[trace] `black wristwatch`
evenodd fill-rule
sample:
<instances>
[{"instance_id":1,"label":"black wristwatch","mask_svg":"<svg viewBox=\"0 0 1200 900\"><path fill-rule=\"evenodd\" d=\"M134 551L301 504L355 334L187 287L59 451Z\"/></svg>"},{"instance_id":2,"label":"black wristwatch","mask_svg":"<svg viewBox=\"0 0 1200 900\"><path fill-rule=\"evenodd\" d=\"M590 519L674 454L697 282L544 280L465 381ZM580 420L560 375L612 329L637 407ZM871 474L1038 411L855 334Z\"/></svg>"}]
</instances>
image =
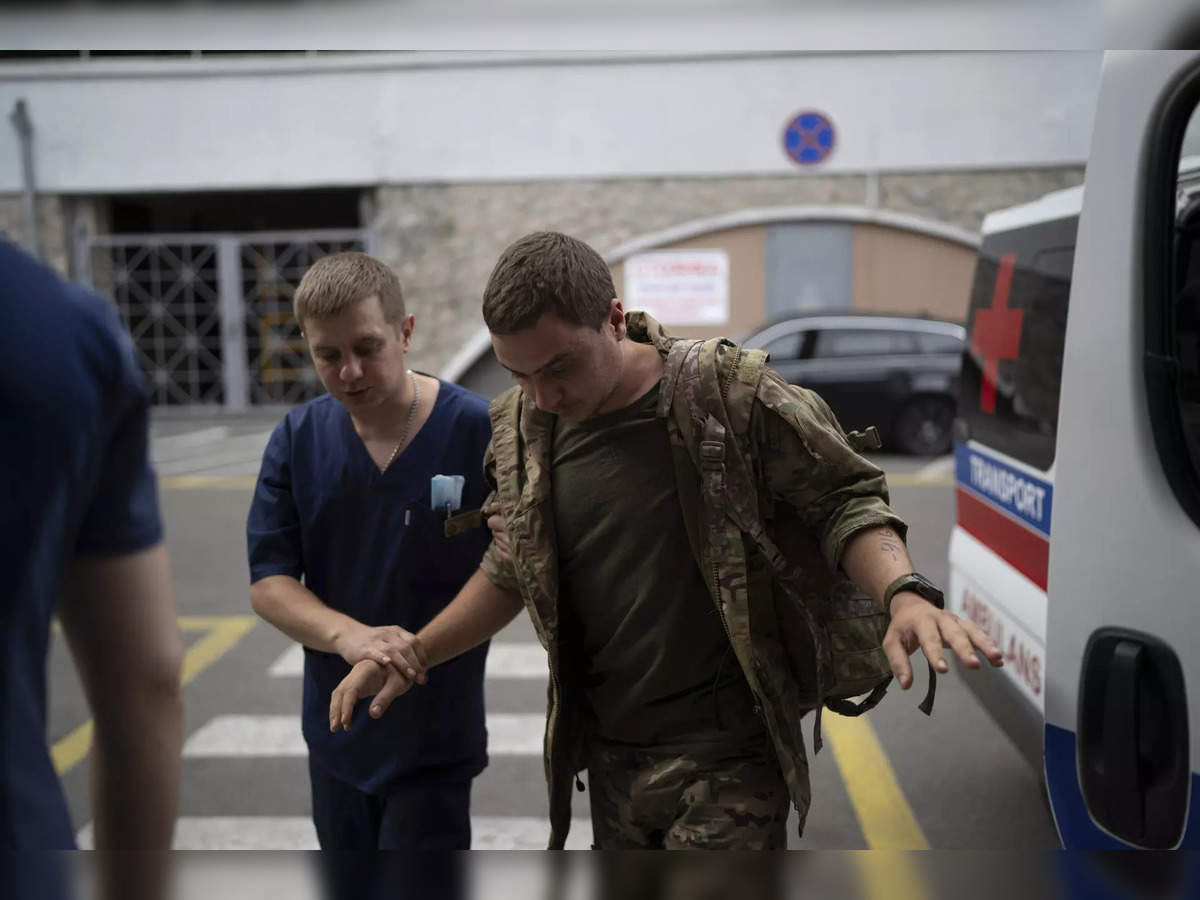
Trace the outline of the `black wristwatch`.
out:
<instances>
[{"instance_id":1,"label":"black wristwatch","mask_svg":"<svg viewBox=\"0 0 1200 900\"><path fill-rule=\"evenodd\" d=\"M918 594L940 609L945 609L945 600L943 592L932 582L920 574L914 572L898 577L885 588L883 602L885 610L890 614L890 604L895 594L902 591L910 591Z\"/></svg>"}]
</instances>

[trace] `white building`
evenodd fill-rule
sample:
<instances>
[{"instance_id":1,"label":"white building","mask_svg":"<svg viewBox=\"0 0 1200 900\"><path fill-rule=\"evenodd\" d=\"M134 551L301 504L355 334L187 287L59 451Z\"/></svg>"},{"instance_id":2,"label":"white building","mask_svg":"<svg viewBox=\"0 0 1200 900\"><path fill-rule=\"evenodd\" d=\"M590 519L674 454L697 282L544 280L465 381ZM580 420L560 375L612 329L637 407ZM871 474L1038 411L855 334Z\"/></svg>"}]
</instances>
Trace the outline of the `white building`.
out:
<instances>
[{"instance_id":1,"label":"white building","mask_svg":"<svg viewBox=\"0 0 1200 900\"><path fill-rule=\"evenodd\" d=\"M684 333L739 332L795 308L898 310L961 318L965 313L976 231L984 213L1082 181L1100 67L1098 52L783 51L753 48L728 51L262 53L123 56L0 57L0 109L23 109L30 129L0 129L0 230L28 244L32 185L39 251L54 264L116 296L164 403L248 403L293 401L313 390L289 310L291 286L314 255L339 247L366 247L397 268L418 323L415 363L428 370L462 374L484 352L478 299L494 258L511 240L535 228L563 230L586 240L611 259L619 294L626 289L626 257L652 250L693 248L720 262L727 301L673 323ZM809 110L826 118L792 137L813 144L821 161L801 165L786 152L788 123Z\"/></svg>"}]
</instances>

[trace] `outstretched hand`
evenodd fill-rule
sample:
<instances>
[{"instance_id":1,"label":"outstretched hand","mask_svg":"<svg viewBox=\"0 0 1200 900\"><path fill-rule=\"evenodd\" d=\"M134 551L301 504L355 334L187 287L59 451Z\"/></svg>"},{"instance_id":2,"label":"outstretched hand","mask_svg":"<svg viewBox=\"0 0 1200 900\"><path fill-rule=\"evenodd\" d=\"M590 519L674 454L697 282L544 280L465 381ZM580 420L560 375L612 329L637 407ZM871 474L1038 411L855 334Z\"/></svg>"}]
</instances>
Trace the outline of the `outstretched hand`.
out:
<instances>
[{"instance_id":1,"label":"outstretched hand","mask_svg":"<svg viewBox=\"0 0 1200 900\"><path fill-rule=\"evenodd\" d=\"M978 669L983 665L976 651L982 652L993 667L1003 666L1003 652L980 627L938 608L915 592L898 592L891 602L891 621L882 645L897 680L905 691L912 685L913 677L909 656L920 648L938 674L949 671L943 648L951 648L967 668Z\"/></svg>"}]
</instances>

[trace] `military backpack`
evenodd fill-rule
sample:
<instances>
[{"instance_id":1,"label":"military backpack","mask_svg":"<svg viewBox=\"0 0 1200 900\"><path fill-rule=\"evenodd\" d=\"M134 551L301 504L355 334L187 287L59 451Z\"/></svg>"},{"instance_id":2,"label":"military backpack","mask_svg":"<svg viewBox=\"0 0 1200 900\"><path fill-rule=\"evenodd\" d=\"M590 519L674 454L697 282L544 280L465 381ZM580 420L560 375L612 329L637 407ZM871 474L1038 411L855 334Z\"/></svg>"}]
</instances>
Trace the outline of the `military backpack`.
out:
<instances>
[{"instance_id":1,"label":"military backpack","mask_svg":"<svg viewBox=\"0 0 1200 900\"><path fill-rule=\"evenodd\" d=\"M743 349L723 339L675 341L666 359L659 413L673 415L699 474L705 541L716 563L731 540L747 540L774 572L774 608L787 661L805 707L815 709L814 753L821 748L820 715L824 706L842 715L858 716L874 707L885 695L893 674L882 645L891 617L839 570L832 571L821 553L819 542L788 503L773 500L757 476L747 433L758 386L769 355L765 351ZM876 428L845 434L846 441L856 452L881 446ZM935 676L931 666L928 693L919 708L929 715L934 700Z\"/></svg>"}]
</instances>

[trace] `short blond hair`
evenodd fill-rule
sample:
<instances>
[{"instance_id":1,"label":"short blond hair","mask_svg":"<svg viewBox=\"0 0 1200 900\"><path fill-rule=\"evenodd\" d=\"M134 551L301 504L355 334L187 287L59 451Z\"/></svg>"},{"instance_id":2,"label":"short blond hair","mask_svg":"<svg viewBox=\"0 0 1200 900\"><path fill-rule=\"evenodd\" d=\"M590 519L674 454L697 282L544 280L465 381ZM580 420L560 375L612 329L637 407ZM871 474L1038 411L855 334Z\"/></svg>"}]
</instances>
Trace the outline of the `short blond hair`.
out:
<instances>
[{"instance_id":1,"label":"short blond hair","mask_svg":"<svg viewBox=\"0 0 1200 900\"><path fill-rule=\"evenodd\" d=\"M372 295L378 296L383 315L388 322L394 324L405 317L406 311L399 279L388 265L365 253L357 252L342 252L320 258L308 268L295 290L293 300L294 316L301 326L310 318L320 319L336 315Z\"/></svg>"}]
</instances>

